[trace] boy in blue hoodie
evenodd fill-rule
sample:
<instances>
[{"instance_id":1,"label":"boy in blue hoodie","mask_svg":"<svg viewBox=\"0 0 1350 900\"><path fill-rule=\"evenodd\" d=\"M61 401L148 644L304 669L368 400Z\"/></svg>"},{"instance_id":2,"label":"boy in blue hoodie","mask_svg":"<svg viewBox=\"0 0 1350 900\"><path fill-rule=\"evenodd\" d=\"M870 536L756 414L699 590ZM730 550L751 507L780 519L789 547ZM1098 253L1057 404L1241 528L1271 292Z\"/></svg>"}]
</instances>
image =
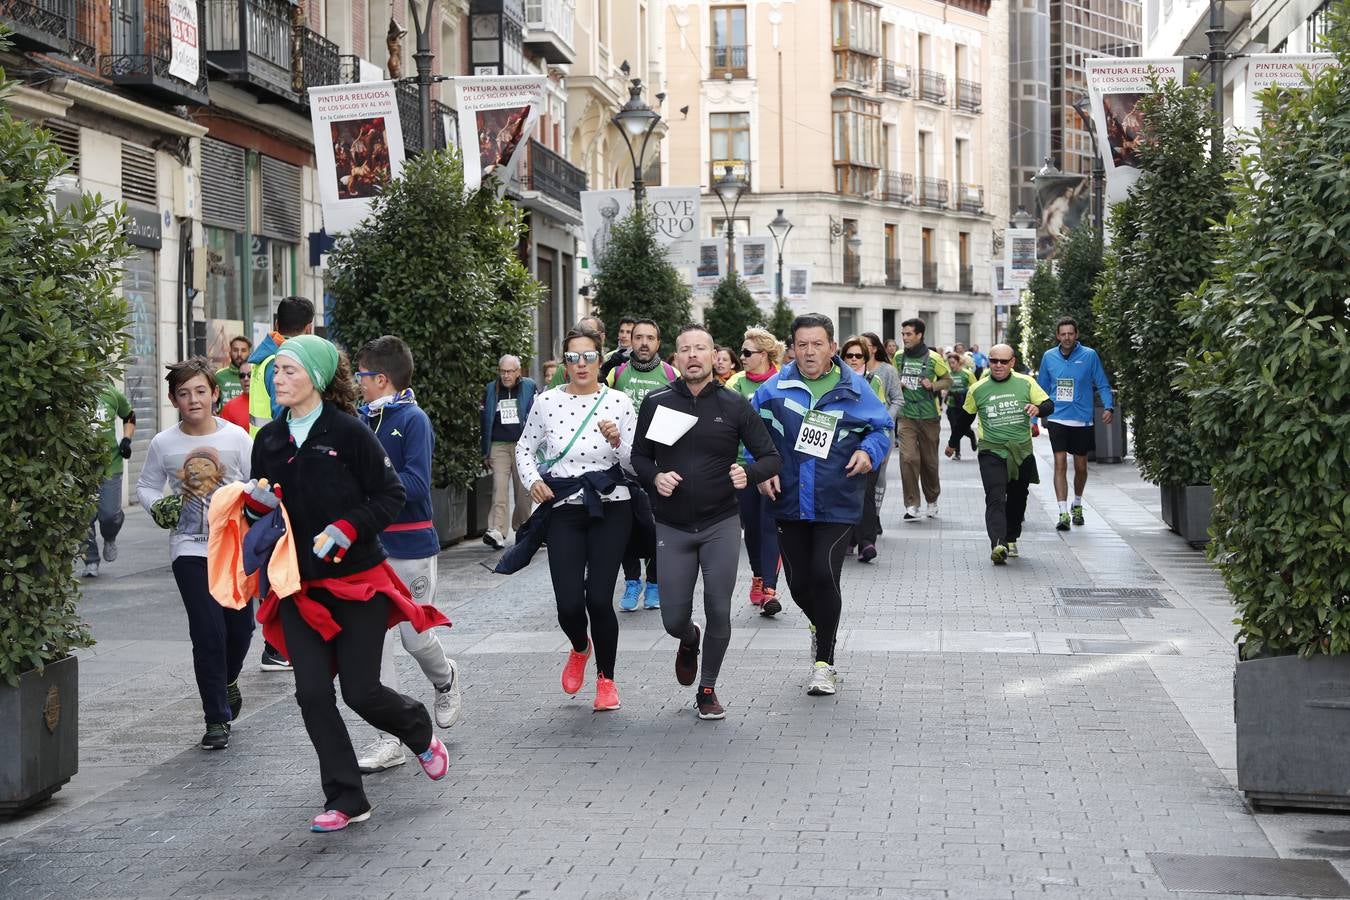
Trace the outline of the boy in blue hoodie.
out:
<instances>
[{"instance_id":1,"label":"boy in blue hoodie","mask_svg":"<svg viewBox=\"0 0 1350 900\"><path fill-rule=\"evenodd\" d=\"M366 343L357 354L357 378L366 404L360 408L361 417L374 431L405 487L406 503L394 522L379 537L393 568L408 587L415 604L434 602L440 544L433 522L429 477L435 437L428 416L418 405L411 386L414 364L409 346L398 337L386 335ZM411 654L435 689L433 713L437 725L449 729L460 717L462 703L457 666L431 631L420 633L404 622L397 630L406 651ZM375 772L401 765L406 761L400 740L379 732L375 741L357 755L362 773ZM401 692L397 667L393 659L395 630L388 630L381 666L381 681L389 688Z\"/></svg>"}]
</instances>

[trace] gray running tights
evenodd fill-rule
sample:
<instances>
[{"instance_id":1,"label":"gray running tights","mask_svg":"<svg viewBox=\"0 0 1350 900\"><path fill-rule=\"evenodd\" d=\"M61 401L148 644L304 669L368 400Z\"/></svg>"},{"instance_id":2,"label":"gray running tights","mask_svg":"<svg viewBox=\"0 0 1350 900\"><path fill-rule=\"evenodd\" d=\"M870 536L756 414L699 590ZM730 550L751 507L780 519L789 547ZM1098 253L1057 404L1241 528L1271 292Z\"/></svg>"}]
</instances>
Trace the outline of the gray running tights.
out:
<instances>
[{"instance_id":1,"label":"gray running tights","mask_svg":"<svg viewBox=\"0 0 1350 900\"><path fill-rule=\"evenodd\" d=\"M714 687L730 641L730 611L740 552L741 535L739 518L733 515L699 532L688 532L656 522L657 554L660 573L661 611L664 626L669 634L685 643L694 643L695 634L692 618L694 589L700 570L703 576L705 625L703 635L700 687Z\"/></svg>"}]
</instances>

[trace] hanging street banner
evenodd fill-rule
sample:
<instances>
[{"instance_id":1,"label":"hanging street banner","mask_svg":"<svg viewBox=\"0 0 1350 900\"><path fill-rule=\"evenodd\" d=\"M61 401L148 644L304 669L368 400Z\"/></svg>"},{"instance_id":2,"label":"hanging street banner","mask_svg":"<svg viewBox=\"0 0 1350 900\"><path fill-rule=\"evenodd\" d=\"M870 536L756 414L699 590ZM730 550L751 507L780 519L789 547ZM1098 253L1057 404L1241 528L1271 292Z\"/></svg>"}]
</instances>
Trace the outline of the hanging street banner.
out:
<instances>
[{"instance_id":1,"label":"hanging street banner","mask_svg":"<svg viewBox=\"0 0 1350 900\"><path fill-rule=\"evenodd\" d=\"M736 270L755 300L762 306L767 302L771 305L775 297L775 272L771 270L770 260L773 250L773 241L771 237L751 237L736 238Z\"/></svg>"},{"instance_id":2,"label":"hanging street banner","mask_svg":"<svg viewBox=\"0 0 1350 900\"><path fill-rule=\"evenodd\" d=\"M997 262L993 264L993 282L994 286L993 299L995 306L1009 306L1018 302L1020 291L1011 285L1006 276L1007 268L1005 263Z\"/></svg>"},{"instance_id":3,"label":"hanging street banner","mask_svg":"<svg viewBox=\"0 0 1350 900\"><path fill-rule=\"evenodd\" d=\"M810 298L812 278L812 269L810 264L784 264L784 298L786 302L804 304L808 302Z\"/></svg>"},{"instance_id":4,"label":"hanging street banner","mask_svg":"<svg viewBox=\"0 0 1350 900\"><path fill-rule=\"evenodd\" d=\"M170 60L168 74L191 85L196 85L200 76L199 66L200 58L197 0L169 0L170 38Z\"/></svg>"},{"instance_id":5,"label":"hanging street banner","mask_svg":"<svg viewBox=\"0 0 1350 900\"><path fill-rule=\"evenodd\" d=\"M1311 78L1316 78L1323 70L1337 65L1337 58L1332 54L1252 54L1247 59L1245 127L1254 130L1262 125L1262 105L1260 92L1272 87L1288 90L1303 90L1307 88L1305 73Z\"/></svg>"},{"instance_id":6,"label":"hanging street banner","mask_svg":"<svg viewBox=\"0 0 1350 900\"><path fill-rule=\"evenodd\" d=\"M373 198L392 180L398 178L405 158L402 130L393 81L310 87L309 92L319 192L324 218L324 229L329 235L351 231L368 215Z\"/></svg>"},{"instance_id":7,"label":"hanging street banner","mask_svg":"<svg viewBox=\"0 0 1350 900\"><path fill-rule=\"evenodd\" d=\"M698 233L699 211L699 187L648 187L645 197L646 207L655 225L657 241L666 249L670 263L678 269L701 269L703 264ZM593 190L580 193L584 236L587 243L589 272L594 276L600 269L602 256L608 247L610 233L615 222L629 216L633 207L633 195L630 189Z\"/></svg>"},{"instance_id":8,"label":"hanging street banner","mask_svg":"<svg viewBox=\"0 0 1350 900\"><path fill-rule=\"evenodd\" d=\"M1090 97L1092 117L1105 170L1105 195L1108 203L1117 203L1124 199L1129 189L1139 177L1139 146L1143 136L1142 116L1138 106L1140 100L1151 92L1149 82L1150 74L1155 72L1159 81L1180 81L1184 63L1181 57L1149 59L1103 57L1084 60Z\"/></svg>"},{"instance_id":9,"label":"hanging street banner","mask_svg":"<svg viewBox=\"0 0 1350 900\"><path fill-rule=\"evenodd\" d=\"M712 293L723 278L726 255L726 244L723 238L708 238L699 241L699 259L695 271L694 288L701 293Z\"/></svg>"},{"instance_id":10,"label":"hanging street banner","mask_svg":"<svg viewBox=\"0 0 1350 900\"><path fill-rule=\"evenodd\" d=\"M1037 263L1037 232L1035 228L1022 229L1008 227L1003 234L1006 251L1005 272L1006 283L1012 288L1019 289L1026 286L1034 274Z\"/></svg>"},{"instance_id":11,"label":"hanging street banner","mask_svg":"<svg viewBox=\"0 0 1350 900\"><path fill-rule=\"evenodd\" d=\"M454 78L460 127L460 143L464 149L463 160L465 187L470 191L478 189L485 177L495 174L504 182L514 167L518 156L526 145L544 105L547 76L463 76Z\"/></svg>"}]
</instances>

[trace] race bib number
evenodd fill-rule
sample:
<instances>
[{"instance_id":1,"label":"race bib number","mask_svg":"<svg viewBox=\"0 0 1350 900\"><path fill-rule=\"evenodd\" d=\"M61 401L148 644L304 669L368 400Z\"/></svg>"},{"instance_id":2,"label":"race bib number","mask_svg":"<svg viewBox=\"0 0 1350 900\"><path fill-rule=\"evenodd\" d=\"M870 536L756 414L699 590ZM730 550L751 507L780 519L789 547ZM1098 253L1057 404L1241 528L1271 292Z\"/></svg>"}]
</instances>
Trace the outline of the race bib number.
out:
<instances>
[{"instance_id":1,"label":"race bib number","mask_svg":"<svg viewBox=\"0 0 1350 900\"><path fill-rule=\"evenodd\" d=\"M901 383L903 388L909 390L918 390L921 386L921 380L920 376L911 374L901 375Z\"/></svg>"},{"instance_id":2,"label":"race bib number","mask_svg":"<svg viewBox=\"0 0 1350 900\"><path fill-rule=\"evenodd\" d=\"M501 422L506 425L513 425L519 423L519 417L517 399L505 399L499 401L497 409Z\"/></svg>"},{"instance_id":3,"label":"race bib number","mask_svg":"<svg viewBox=\"0 0 1350 900\"><path fill-rule=\"evenodd\" d=\"M1071 403L1074 398L1074 379L1068 378L1058 378L1056 382L1054 401L1059 402Z\"/></svg>"},{"instance_id":4,"label":"race bib number","mask_svg":"<svg viewBox=\"0 0 1350 900\"><path fill-rule=\"evenodd\" d=\"M828 457L833 442L838 421L838 415L813 410L806 413L794 449L798 452L823 460Z\"/></svg>"}]
</instances>

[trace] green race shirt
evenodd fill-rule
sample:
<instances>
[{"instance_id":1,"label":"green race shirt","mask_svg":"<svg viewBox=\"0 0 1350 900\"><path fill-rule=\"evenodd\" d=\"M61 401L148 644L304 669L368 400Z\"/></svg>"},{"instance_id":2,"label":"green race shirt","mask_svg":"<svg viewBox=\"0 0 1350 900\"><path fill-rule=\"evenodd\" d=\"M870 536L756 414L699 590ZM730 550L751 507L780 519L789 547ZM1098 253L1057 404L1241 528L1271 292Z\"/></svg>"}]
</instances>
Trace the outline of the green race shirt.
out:
<instances>
[{"instance_id":1,"label":"green race shirt","mask_svg":"<svg viewBox=\"0 0 1350 900\"><path fill-rule=\"evenodd\" d=\"M119 445L123 435L118 420L124 420L132 414L132 408L126 397L115 388L108 386L99 395L96 407L96 427L105 429L108 440L109 453L104 479L122 476L123 468L123 460L119 452Z\"/></svg>"},{"instance_id":2,"label":"green race shirt","mask_svg":"<svg viewBox=\"0 0 1350 900\"><path fill-rule=\"evenodd\" d=\"M828 392L839 385L841 378L841 372L838 366L833 366L818 379L809 379L798 371L801 376L803 382L807 387L813 398L813 407Z\"/></svg>"},{"instance_id":3,"label":"green race shirt","mask_svg":"<svg viewBox=\"0 0 1350 900\"><path fill-rule=\"evenodd\" d=\"M904 404L900 414L902 418L917 419L935 419L939 416L936 395L921 385L924 378L933 383L949 374L950 370L944 358L935 351L930 350L926 356L912 357L902 352L894 361L899 373L903 390Z\"/></svg>"},{"instance_id":4,"label":"green race shirt","mask_svg":"<svg viewBox=\"0 0 1350 900\"><path fill-rule=\"evenodd\" d=\"M984 447L986 440L992 445L1003 445L1031 440L1031 418L1024 409L1028 403L1039 405L1049 397L1031 376L1013 372L1006 380L996 381L988 374L967 392L964 409L969 413L978 415L980 448L1006 458L1007 451L992 446Z\"/></svg>"},{"instance_id":5,"label":"green race shirt","mask_svg":"<svg viewBox=\"0 0 1350 900\"><path fill-rule=\"evenodd\" d=\"M220 393L220 400L221 406L243 392L237 367L229 366L216 371L215 377Z\"/></svg>"},{"instance_id":6,"label":"green race shirt","mask_svg":"<svg viewBox=\"0 0 1350 900\"><path fill-rule=\"evenodd\" d=\"M660 362L649 372L642 372L635 369L630 362L611 373L609 378L610 386L623 391L629 396L635 410L640 409L642 401L649 392L667 386L673 380L667 373L666 366Z\"/></svg>"},{"instance_id":7,"label":"green race shirt","mask_svg":"<svg viewBox=\"0 0 1350 900\"><path fill-rule=\"evenodd\" d=\"M958 371L954 371L950 373L953 379L952 387L948 389L948 406L960 406L964 404L965 397L970 388L976 383L973 372L964 367Z\"/></svg>"}]
</instances>

